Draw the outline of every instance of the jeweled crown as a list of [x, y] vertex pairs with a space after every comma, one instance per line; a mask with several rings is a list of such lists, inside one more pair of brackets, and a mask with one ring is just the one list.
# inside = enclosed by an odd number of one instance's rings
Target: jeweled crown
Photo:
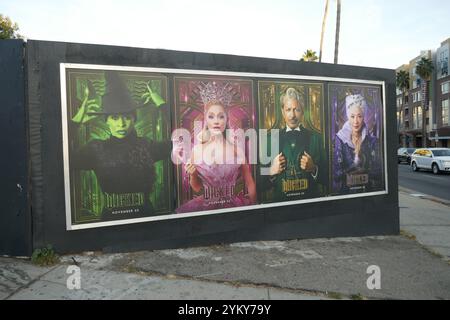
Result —
[[209, 82], [200, 89], [200, 94], [204, 107], [216, 102], [221, 103], [224, 107], [228, 107], [231, 103], [233, 96], [232, 88], [227, 84], [221, 86], [214, 82]]

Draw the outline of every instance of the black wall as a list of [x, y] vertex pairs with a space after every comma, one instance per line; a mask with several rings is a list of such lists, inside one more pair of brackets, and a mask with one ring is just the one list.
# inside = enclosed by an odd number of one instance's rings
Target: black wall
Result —
[[25, 94], [24, 43], [20, 40], [0, 40], [0, 126], [1, 130], [0, 139], [0, 169], [1, 173], [0, 188], [0, 254], [19, 256], [29, 256], [31, 251], [31, 219], [29, 203], [29, 189], [28, 176], [29, 178], [27, 127], [27, 122]]
[[[348, 236], [359, 236], [397, 234], [399, 230], [399, 217], [397, 183], [396, 140], [395, 87], [395, 71], [389, 70], [270, 59], [223, 55], [80, 44], [32, 41], [28, 41], [27, 50], [30, 144], [32, 165], [33, 243], [34, 249], [51, 243], [58, 252], [73, 252], [85, 250], [121, 251], [132, 250], [182, 247], [241, 241]], [[386, 81], [387, 99], [387, 166], [389, 195], [376, 196], [230, 213], [74, 231], [66, 231], [65, 218], [60, 82], [59, 63], [77, 63], [124, 66], [173, 68], [319, 76]]]

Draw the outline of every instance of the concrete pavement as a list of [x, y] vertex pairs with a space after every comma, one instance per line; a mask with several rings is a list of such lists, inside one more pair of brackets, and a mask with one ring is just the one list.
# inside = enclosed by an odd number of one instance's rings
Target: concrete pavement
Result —
[[442, 255], [445, 260], [450, 261], [450, 201], [445, 200], [423, 194], [403, 188], [401, 188], [401, 192], [399, 193], [400, 209], [401, 214], [400, 219], [401, 225], [401, 229], [415, 236], [417, 241], [435, 253]]
[[303, 294], [298, 292], [262, 286], [219, 283], [179, 278], [173, 275], [165, 276], [148, 276], [141, 273], [119, 272], [98, 269], [87, 266], [81, 266], [81, 290], [68, 289], [67, 282], [69, 275], [67, 269], [68, 265], [63, 264], [50, 268], [42, 268], [36, 267], [24, 261], [16, 261], [8, 258], [0, 258], [1, 269], [0, 274], [0, 299], [15, 300], [65, 299], [88, 300], [133, 300], [140, 299], [157, 300], [161, 299], [188, 300], [218, 300], [222, 299], [231, 300], [309, 300], [328, 299], [324, 296], [319, 294]]
[[[407, 192], [400, 191], [401, 228], [406, 236], [299, 240], [243, 243], [187, 249], [149, 251], [121, 254], [86, 253], [82, 255], [62, 257], [62, 263], [52, 268], [42, 268], [31, 265], [28, 261], [0, 257], [0, 299], [199, 299], [260, 300], [281, 299], [349, 299], [362, 297], [380, 299], [450, 299], [450, 207], [439, 203], [411, 195]], [[65, 272], [74, 259], [79, 264], [81, 275], [81, 290], [68, 290], [66, 284], [69, 275]], [[369, 275], [366, 270], [373, 265], [379, 266], [381, 273], [381, 290], [369, 290], [366, 285]]]

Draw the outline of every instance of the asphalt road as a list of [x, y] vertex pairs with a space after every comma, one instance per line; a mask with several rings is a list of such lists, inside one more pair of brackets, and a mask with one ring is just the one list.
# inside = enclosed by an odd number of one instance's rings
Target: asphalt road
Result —
[[399, 185], [405, 188], [417, 191], [417, 192], [429, 195], [443, 199], [450, 200], [450, 174], [446, 173], [438, 175], [434, 175], [431, 171], [425, 171], [413, 172], [410, 166], [405, 164], [398, 164]]

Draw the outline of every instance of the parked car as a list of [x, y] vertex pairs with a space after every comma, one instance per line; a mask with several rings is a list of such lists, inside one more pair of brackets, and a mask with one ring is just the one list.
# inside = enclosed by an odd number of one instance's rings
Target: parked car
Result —
[[398, 162], [399, 164], [403, 162], [405, 162], [409, 164], [411, 163], [411, 156], [414, 152], [417, 149], [415, 148], [399, 148], [397, 154]]
[[450, 148], [422, 148], [415, 151], [411, 157], [411, 166], [413, 171], [418, 171], [419, 169], [432, 170], [434, 174], [439, 174], [441, 171], [450, 172]]

